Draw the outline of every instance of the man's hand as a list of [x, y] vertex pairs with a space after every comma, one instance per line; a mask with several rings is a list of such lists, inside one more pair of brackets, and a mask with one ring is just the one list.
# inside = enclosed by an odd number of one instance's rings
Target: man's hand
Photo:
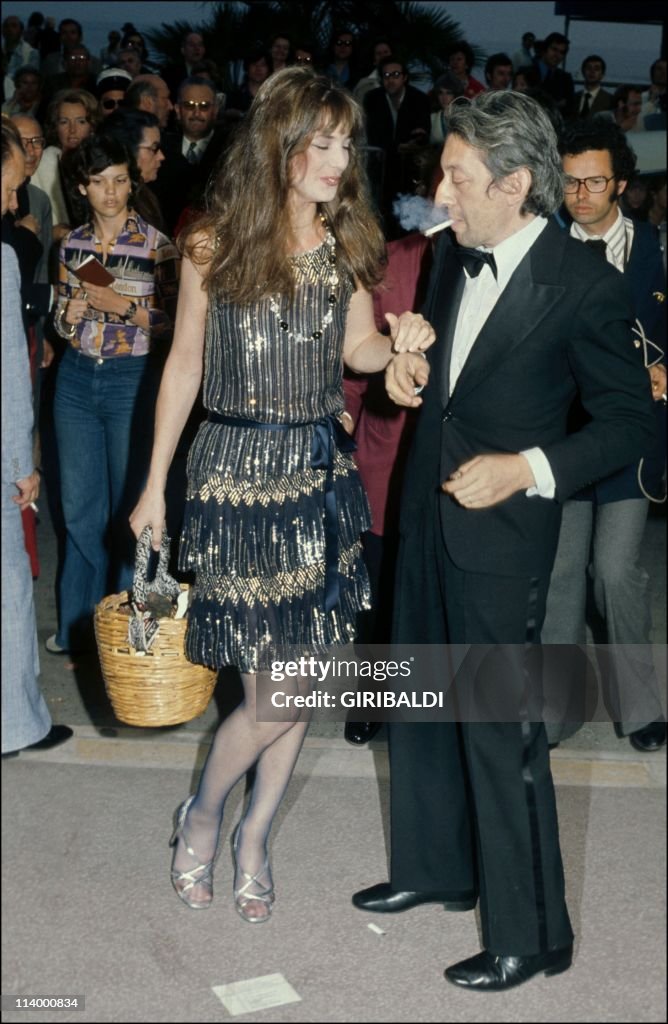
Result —
[[477, 509], [491, 507], [505, 500], [516, 492], [536, 486], [532, 471], [527, 460], [521, 454], [489, 454], [479, 456], [461, 465], [441, 486], [443, 491], [451, 496], [463, 507], [469, 509]]
[[16, 486], [20, 494], [12, 496], [12, 501], [19, 506], [21, 511], [27, 508], [36, 501], [39, 495], [40, 485], [40, 475], [36, 469], [29, 476], [20, 480], [16, 481]]
[[435, 333], [431, 325], [420, 315], [408, 311], [403, 313], [398, 317], [392, 313], [386, 313], [385, 317], [390, 327], [390, 334], [392, 341], [392, 351], [396, 353], [407, 352], [423, 351], [430, 347], [435, 340]]
[[386, 369], [385, 380], [386, 389], [389, 396], [396, 404], [412, 408], [418, 408], [422, 403], [422, 399], [415, 394], [416, 387], [423, 387], [428, 382], [430, 367], [425, 358], [417, 353], [406, 352], [394, 356], [390, 361]]
[[43, 351], [42, 360], [40, 364], [40, 368], [48, 368], [52, 363], [55, 357], [55, 351], [49, 341], [45, 338], [43, 341]]
[[651, 382], [652, 395], [653, 401], [665, 400], [667, 384], [667, 380], [666, 367], [661, 364], [656, 364], [648, 368]]
[[28, 213], [21, 219], [15, 221], [16, 226], [24, 227], [32, 232], [39, 237], [41, 229], [39, 223], [33, 214]]

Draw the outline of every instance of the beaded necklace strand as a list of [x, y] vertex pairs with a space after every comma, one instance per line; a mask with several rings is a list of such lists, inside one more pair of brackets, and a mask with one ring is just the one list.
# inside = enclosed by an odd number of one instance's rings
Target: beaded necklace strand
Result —
[[277, 296], [270, 296], [269, 301], [270, 308], [276, 317], [278, 325], [281, 331], [286, 333], [289, 338], [299, 343], [312, 340], [320, 340], [325, 329], [332, 323], [335, 307], [338, 300], [337, 289], [339, 282], [336, 255], [336, 240], [323, 216], [322, 219], [326, 232], [324, 241], [328, 249], [327, 259], [329, 266], [329, 275], [327, 281], [329, 288], [329, 292], [327, 300], [328, 307], [320, 325], [308, 335], [298, 331], [291, 330], [290, 325], [287, 320], [283, 318]]

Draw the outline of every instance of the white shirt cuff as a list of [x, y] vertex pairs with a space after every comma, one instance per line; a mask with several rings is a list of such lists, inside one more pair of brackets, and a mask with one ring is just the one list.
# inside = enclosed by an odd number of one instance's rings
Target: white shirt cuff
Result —
[[536, 485], [526, 490], [526, 497], [538, 496], [548, 499], [554, 499], [556, 491], [556, 483], [549, 462], [542, 449], [537, 447], [520, 452], [527, 460], [532, 471]]

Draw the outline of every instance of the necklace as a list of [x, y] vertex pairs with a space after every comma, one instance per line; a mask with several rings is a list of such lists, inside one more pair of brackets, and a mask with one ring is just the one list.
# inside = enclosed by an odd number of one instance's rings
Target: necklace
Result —
[[319, 326], [309, 334], [305, 334], [299, 331], [291, 330], [290, 325], [281, 312], [277, 296], [270, 296], [269, 301], [270, 309], [276, 317], [280, 330], [293, 340], [299, 343], [312, 340], [320, 340], [325, 329], [332, 323], [335, 307], [338, 300], [336, 289], [339, 283], [336, 259], [336, 241], [326, 222], [323, 217], [326, 232], [324, 241], [327, 247], [327, 259], [329, 274], [327, 280], [329, 291], [327, 301], [327, 309]]

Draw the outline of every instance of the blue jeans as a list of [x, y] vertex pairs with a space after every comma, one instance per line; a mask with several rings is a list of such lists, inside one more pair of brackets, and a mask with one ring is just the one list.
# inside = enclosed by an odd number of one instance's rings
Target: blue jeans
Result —
[[57, 587], [59, 602], [59, 628], [55, 639], [62, 648], [77, 650], [91, 646], [91, 624], [95, 605], [107, 594], [129, 588], [132, 582], [135, 546], [128, 519], [144, 485], [149, 466], [159, 374], [153, 357], [118, 357], [101, 362], [68, 348], [59, 366], [54, 405], [54, 417], [59, 458], [63, 512], [66, 531], [65, 552]]

